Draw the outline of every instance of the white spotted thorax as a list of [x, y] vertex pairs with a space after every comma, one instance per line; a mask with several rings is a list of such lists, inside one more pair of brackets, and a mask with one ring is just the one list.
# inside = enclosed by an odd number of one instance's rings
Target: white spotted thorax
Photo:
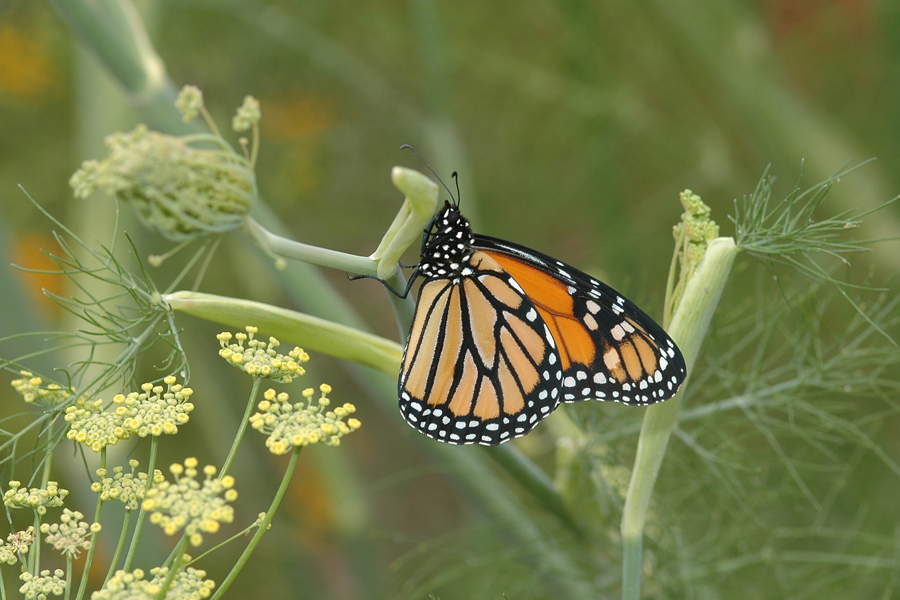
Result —
[[473, 233], [457, 206], [447, 202], [424, 233], [418, 272], [425, 280], [419, 291], [416, 311], [405, 349], [398, 383], [399, 407], [407, 423], [428, 437], [449, 443], [495, 445], [526, 434], [561, 403], [595, 400], [642, 406], [668, 399], [675, 394], [687, 374], [683, 357], [669, 335], [643, 311], [606, 284], [558, 260], [513, 243]]
[[454, 284], [459, 284], [459, 277], [471, 275], [472, 270], [468, 263], [473, 251], [474, 236], [470, 224], [454, 206], [446, 204], [444, 208], [438, 213], [430, 227], [434, 231], [427, 232], [424, 240], [419, 267], [419, 273], [427, 279], [448, 277], [452, 279]]

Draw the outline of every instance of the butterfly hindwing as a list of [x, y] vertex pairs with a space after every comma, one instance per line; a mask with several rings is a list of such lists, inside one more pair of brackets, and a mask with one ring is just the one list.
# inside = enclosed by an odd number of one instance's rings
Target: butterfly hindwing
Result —
[[430, 437], [450, 443], [495, 445], [525, 434], [559, 405], [563, 375], [555, 340], [540, 313], [514, 278], [486, 253], [476, 251], [466, 259], [454, 276], [429, 278], [420, 288], [416, 311], [403, 359], [398, 386], [401, 413], [411, 426]]
[[562, 367], [561, 401], [570, 402], [592, 399], [636, 405], [651, 404], [672, 397], [686, 376], [685, 363], [680, 351], [665, 331], [638, 307], [609, 286], [562, 262], [519, 245], [485, 236], [475, 235], [473, 247], [489, 255], [514, 277], [534, 304], [557, 341]]

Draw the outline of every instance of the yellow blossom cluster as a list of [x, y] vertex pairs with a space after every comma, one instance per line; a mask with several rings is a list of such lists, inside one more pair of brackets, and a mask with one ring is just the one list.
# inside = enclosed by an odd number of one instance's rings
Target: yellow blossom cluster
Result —
[[95, 452], [99, 452], [108, 446], [116, 445], [120, 441], [130, 438], [130, 432], [123, 427], [124, 416], [103, 411], [103, 403], [102, 399], [88, 400], [78, 398], [75, 404], [66, 408], [64, 419], [71, 425], [66, 438], [85, 444]]
[[65, 508], [60, 518], [60, 523], [43, 523], [40, 527], [40, 532], [46, 535], [45, 541], [65, 556], [77, 559], [82, 550], [90, 550], [91, 542], [88, 538], [91, 534], [99, 532], [102, 526], [98, 523], [89, 524], [81, 520], [85, 516], [80, 512]]
[[289, 383], [296, 377], [302, 376], [305, 372], [301, 364], [309, 361], [309, 355], [297, 346], [286, 355], [278, 354], [276, 350], [281, 344], [274, 336], [266, 342], [254, 338], [259, 329], [252, 326], [246, 326], [246, 333], [240, 332], [233, 335], [229, 332], [224, 332], [217, 335], [221, 348], [218, 354], [226, 361], [254, 377], [271, 379], [280, 383]]
[[19, 556], [27, 554], [34, 541], [34, 526], [29, 526], [25, 530], [12, 533], [7, 537], [7, 542], [0, 545], [0, 563], [11, 565], [16, 564]]
[[26, 403], [36, 403], [46, 407], [53, 407], [61, 405], [73, 396], [74, 388], [66, 389], [55, 383], [45, 385], [42, 378], [34, 376], [32, 372], [25, 370], [21, 370], [20, 373], [24, 378], [12, 380], [11, 384], [16, 391], [21, 394]]
[[[145, 579], [145, 573], [141, 568], [130, 572], [119, 570], [114, 574], [102, 589], [92, 594], [91, 600], [154, 600], [159, 594], [169, 571], [168, 567], [157, 567], [150, 570], [151, 579]], [[215, 583], [210, 579], [206, 579], [206, 571], [189, 567], [178, 571], [173, 579], [165, 596], [165, 600], [202, 600], [209, 597], [215, 587]], [[186, 555], [184, 562], [190, 561], [190, 557]]]
[[61, 569], [57, 569], [52, 573], [48, 570], [42, 570], [37, 577], [29, 572], [24, 572], [20, 574], [19, 578], [24, 584], [19, 588], [19, 592], [28, 600], [47, 600], [49, 595], [60, 596], [64, 593], [66, 582], [64, 578], [65, 573]]
[[[139, 464], [137, 460], [133, 459], [128, 462], [131, 467], [131, 473], [124, 473], [124, 467], [118, 466], [113, 468], [112, 477], [108, 477], [108, 471], [102, 468], [95, 471], [100, 479], [92, 484], [91, 490], [100, 495], [100, 499], [104, 501], [111, 500], [117, 500], [123, 503], [127, 512], [139, 508], [141, 502], [144, 498], [148, 484], [148, 474], [143, 472], [134, 472]], [[154, 472], [153, 483], [154, 485], [165, 481], [164, 475], [157, 468]]]
[[356, 410], [354, 405], [347, 403], [332, 410], [327, 410], [331, 400], [326, 395], [331, 392], [331, 387], [324, 383], [320, 387], [321, 396], [315, 404], [311, 399], [315, 392], [311, 387], [302, 393], [307, 402], [290, 403], [288, 393], [276, 394], [275, 390], [270, 389], [265, 392], [263, 401], [258, 404], [259, 411], [250, 417], [251, 427], [269, 435], [266, 445], [273, 454], [281, 455], [296, 447], [319, 443], [335, 446], [339, 445], [341, 437], [359, 428], [361, 424], [356, 418], [349, 418], [346, 423], [342, 420]]
[[202, 470], [206, 478], [202, 483], [196, 480], [198, 462], [196, 458], [187, 458], [183, 465], [178, 463], [171, 465], [169, 470], [175, 478], [174, 482], [164, 481], [147, 491], [145, 500], [141, 503], [144, 510], [150, 512], [150, 522], [159, 525], [167, 535], [173, 535], [182, 529], [186, 532], [192, 545], [199, 546], [203, 540], [202, 533], [216, 533], [222, 523], [229, 523], [233, 521], [234, 510], [228, 503], [237, 499], [237, 491], [233, 489], [234, 479], [231, 475], [215, 479], [216, 467], [209, 465]]
[[136, 434], [141, 437], [177, 433], [179, 426], [187, 423], [194, 406], [189, 400], [194, 391], [176, 383], [177, 379], [172, 375], [163, 380], [167, 387], [145, 383], [141, 386], [142, 391], [116, 395], [113, 400], [115, 411], [104, 411], [102, 399], [88, 400], [79, 397], [74, 404], [66, 408], [64, 420], [71, 423], [67, 438], [85, 444], [96, 453]]
[[46, 514], [47, 508], [62, 507], [65, 497], [69, 494], [68, 490], [59, 488], [56, 481], [48, 481], [46, 489], [42, 488], [33, 488], [21, 487], [20, 481], [9, 481], [9, 488], [3, 495], [3, 502], [5, 506], [12, 508], [31, 508], [40, 515]]
[[176, 383], [176, 377], [168, 376], [163, 380], [167, 387], [145, 383], [141, 386], [142, 392], [132, 392], [127, 395], [119, 394], [114, 397], [113, 401], [117, 406], [115, 410], [116, 415], [122, 418], [122, 425], [129, 433], [144, 437], [148, 435], [159, 436], [163, 434], [174, 434], [178, 432], [178, 426], [186, 424], [189, 419], [189, 414], [195, 407], [189, 400], [194, 391]]

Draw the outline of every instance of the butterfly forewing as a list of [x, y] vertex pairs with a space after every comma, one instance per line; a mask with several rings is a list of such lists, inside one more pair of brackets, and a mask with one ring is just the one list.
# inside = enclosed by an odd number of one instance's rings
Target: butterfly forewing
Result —
[[495, 445], [528, 432], [559, 404], [563, 376], [560, 358], [552, 335], [537, 309], [518, 283], [492, 258], [483, 252], [473, 252], [459, 263], [451, 276], [430, 277], [420, 288], [416, 312], [404, 355], [399, 381], [400, 411], [409, 424], [430, 437], [450, 443]]
[[562, 262], [522, 246], [493, 238], [475, 235], [473, 247], [489, 255], [515, 279], [535, 306], [556, 340], [562, 366], [561, 401], [566, 402], [594, 399], [636, 405], [651, 404], [672, 397], [686, 376], [685, 363], [680, 351], [665, 331], [638, 307], [609, 286]]

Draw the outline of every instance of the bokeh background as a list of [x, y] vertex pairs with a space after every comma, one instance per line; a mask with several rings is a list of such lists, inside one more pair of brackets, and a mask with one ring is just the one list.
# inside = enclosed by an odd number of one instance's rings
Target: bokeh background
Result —
[[[372, 253], [403, 199], [388, 177], [393, 165], [425, 169], [401, 144], [412, 143], [446, 181], [458, 170], [463, 209], [480, 232], [526, 244], [601, 277], [659, 317], [672, 250], [671, 229], [681, 212], [677, 193], [689, 187], [710, 205], [724, 235], [731, 235], [732, 201], [751, 192], [769, 164], [778, 195], [788, 194], [802, 174], [810, 186], [849, 164], [878, 158], [838, 184], [821, 207], [824, 215], [878, 206], [900, 193], [900, 4], [882, 0], [603, 2], [528, 0], [521, 2], [162, 0], [136, 2], [152, 43], [174, 85], [197, 84], [223, 130], [246, 93], [260, 99], [263, 113], [258, 182], [266, 202], [296, 240], [363, 255]], [[355, 402], [365, 427], [339, 449], [311, 449], [263, 550], [231, 591], [236, 596], [283, 598], [484, 597], [550, 597], [559, 590], [531, 583], [535, 559], [524, 560], [488, 510], [380, 399], [365, 374], [317, 355], [309, 365], [308, 386], [330, 381], [339, 400]], [[83, 159], [103, 157], [103, 135], [154, 120], [140, 97], [127, 93], [75, 36], [51, 1], [0, 0], [0, 227], [4, 264], [50, 268], [38, 248], [56, 250], [52, 227], [17, 186], [88, 242], [109, 243], [118, 216], [112, 199], [75, 200], [66, 181]], [[813, 527], [824, 505], [845, 531], [896, 536], [898, 418], [883, 404], [863, 406], [867, 452], [840, 440], [826, 452], [843, 471], [819, 470], [822, 484], [837, 478], [856, 490], [829, 502], [827, 489], [797, 492], [796, 477], [760, 476], [735, 493], [752, 495], [784, 485], [794, 492], [756, 498], [772, 512], [748, 511], [745, 525], [770, 542], [740, 546], [739, 534], [697, 541], [703, 514], [681, 520], [685, 553], [697, 557], [691, 577], [677, 578], [678, 557], [662, 551], [646, 577], [669, 573], [644, 589], [648, 597], [732, 598], [805, 597], [827, 591], [892, 598], [900, 541], [851, 551], [850, 533], [836, 555], [878, 556], [877, 566], [811, 558], [773, 566], [770, 525]], [[188, 437], [164, 445], [161, 465], [195, 454], [204, 462], [219, 462], [227, 449], [250, 384], [216, 361], [218, 326], [181, 316], [199, 406]], [[222, 244], [201, 289], [316, 312], [315, 300], [292, 293], [265, 259], [236, 233]], [[75, 326], [40, 290], [70, 295], [65, 278], [21, 273], [3, 267], [0, 336]], [[247, 443], [235, 469], [244, 520], [265, 509], [284, 463]], [[344, 273], [323, 272], [325, 279], [373, 331], [400, 340], [388, 301], [375, 281], [349, 282]], [[895, 288], [900, 246], [886, 242], [839, 274], [851, 282]], [[739, 307], [771, 274], [741, 257], [725, 302]], [[660, 486], [685, 492], [678, 509], [689, 515], [688, 481], [701, 466], [666, 462]], [[886, 238], [900, 235], [900, 206], [892, 206], [870, 219], [857, 237]], [[142, 229], [123, 205], [118, 225], [133, 237], [142, 257], [171, 247]], [[610, 572], [596, 571], [596, 587], [615, 597], [617, 506], [608, 506]], [[554, 438], [537, 433], [521, 442], [522, 450], [553, 473]], [[631, 465], [635, 434], [604, 455], [614, 474]], [[797, 583], [781, 569], [837, 572], [820, 586]], [[715, 322], [716, 349], [725, 352], [737, 318]], [[746, 314], [772, 311], [783, 300], [775, 285]], [[837, 331], [853, 312], [831, 307], [822, 330]], [[22, 410], [10, 388], [0, 390], [2, 415]], [[161, 286], [178, 272], [177, 258], [152, 274]], [[0, 345], [5, 357], [24, 354], [33, 340]], [[167, 552], [166, 539], [145, 548], [147, 565]], [[726, 567], [714, 561], [743, 554], [764, 558]], [[698, 504], [719, 520], [729, 504]], [[762, 443], [759, 461], [783, 460]], [[609, 417], [633, 426], [640, 414]], [[76, 480], [80, 462], [58, 478]], [[747, 365], [736, 354], [728, 367], [739, 371]], [[593, 428], [606, 427], [597, 417], [586, 417]], [[239, 550], [227, 548], [223, 565]]]

